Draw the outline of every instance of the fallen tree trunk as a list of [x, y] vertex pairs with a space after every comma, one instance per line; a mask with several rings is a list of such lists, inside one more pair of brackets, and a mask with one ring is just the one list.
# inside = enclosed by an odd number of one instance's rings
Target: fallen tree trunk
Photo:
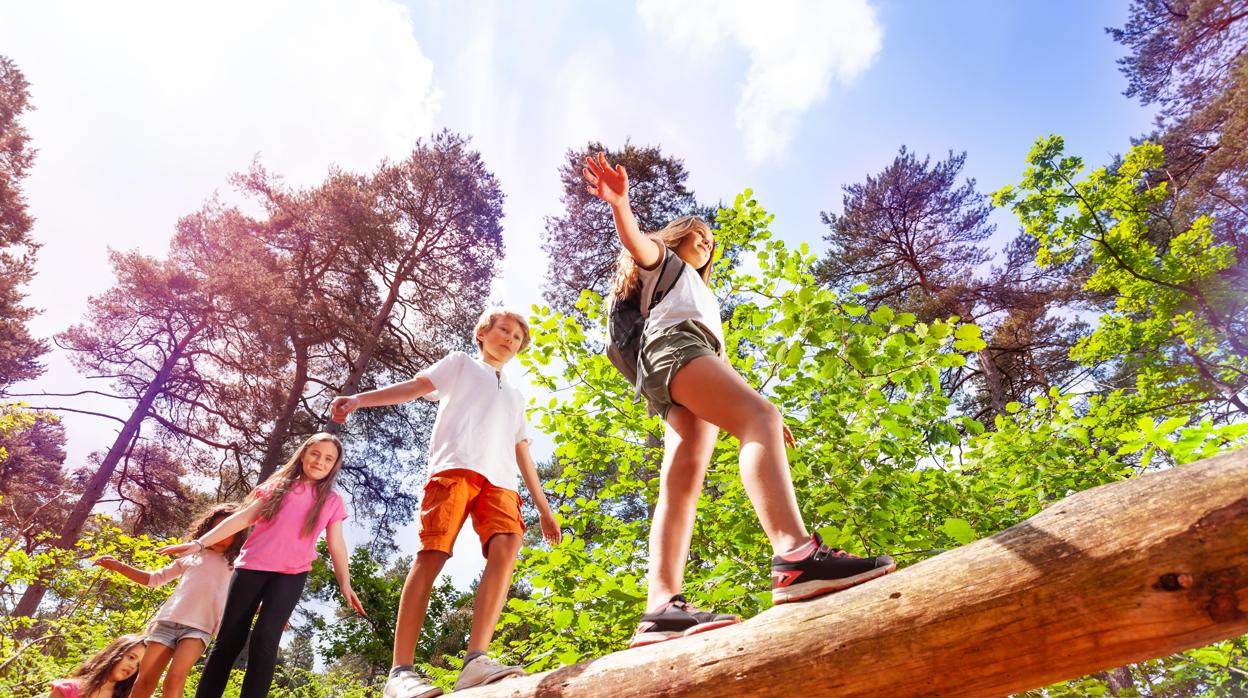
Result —
[[604, 657], [466, 692], [464, 696], [613, 696], [1000, 696], [1195, 647], [1248, 633], [1248, 448], [1195, 463], [1075, 494], [1006, 531], [930, 559], [889, 576], [822, 599], [776, 607], [740, 625]]

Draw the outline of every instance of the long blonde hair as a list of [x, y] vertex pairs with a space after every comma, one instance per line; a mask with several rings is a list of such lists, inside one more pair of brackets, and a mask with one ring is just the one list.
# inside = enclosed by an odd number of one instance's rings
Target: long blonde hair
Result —
[[[611, 295], [613, 299], [623, 300], [632, 298], [640, 291], [639, 268], [635, 260], [627, 249], [622, 249], [617, 259], [616, 269], [611, 286]], [[700, 217], [691, 215], [676, 219], [660, 230], [652, 233], [646, 233], [647, 237], [658, 241], [668, 249], [675, 250], [683, 240], [691, 234], [703, 232], [711, 233], [710, 226]], [[696, 271], [708, 285], [714, 258], [714, 245], [712, 245], [712, 252], [706, 264]]]
[[268, 488], [259, 515], [260, 520], [271, 520], [279, 511], [283, 500], [293, 486], [304, 476], [301, 457], [312, 444], [329, 441], [335, 445], [338, 455], [331, 472], [324, 478], [311, 484], [316, 491], [316, 497], [302, 531], [304, 537], [310, 536], [316, 531], [316, 525], [323, 507], [332, 492], [334, 483], [342, 465], [344, 450], [341, 441], [333, 434], [322, 432], [308, 437], [286, 463], [249, 494], [245, 504], [249, 504], [259, 498], [257, 491]]

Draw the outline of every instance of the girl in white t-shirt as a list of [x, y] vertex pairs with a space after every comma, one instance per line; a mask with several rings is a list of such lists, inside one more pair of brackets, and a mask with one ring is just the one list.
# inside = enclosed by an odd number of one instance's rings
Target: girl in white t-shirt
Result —
[[649, 311], [637, 368], [639, 388], [651, 406], [664, 417], [666, 428], [659, 491], [650, 538], [647, 609], [630, 646], [640, 646], [740, 622], [737, 616], [700, 611], [688, 605], [680, 594], [698, 499], [719, 429], [725, 429], [740, 441], [740, 470], [743, 484], [774, 550], [771, 566], [774, 603], [802, 600], [841, 589], [884, 575], [896, 568], [890, 556], [860, 558], [824, 545], [818, 534], [809, 534], [800, 515], [784, 447], [795, 443], [777, 408], [748, 384], [724, 357], [719, 305], [708, 286], [715, 245], [713, 233], [703, 219], [686, 216], [651, 234], [642, 234], [629, 206], [627, 173], [622, 165], [612, 166], [603, 153], [587, 159], [583, 172], [589, 192], [611, 205], [616, 231], [623, 246], [611, 291], [613, 299], [640, 297], [648, 307], [660, 266], [674, 255], [686, 265], [669, 291]]
[[[162, 606], [148, 627], [146, 650], [130, 698], [149, 698], [165, 673], [162, 694], [165, 698], [181, 698], [188, 675], [216, 633], [224, 608], [234, 562], [246, 537], [242, 532], [225, 538], [195, 555], [178, 559], [160, 570], [150, 572], [135, 568], [107, 555], [94, 560], [95, 565], [114, 571], [139, 584], [154, 588], [180, 577], [178, 587]], [[238, 510], [238, 504], [222, 503], [209, 508], [189, 527], [187, 539], [197, 540]]]

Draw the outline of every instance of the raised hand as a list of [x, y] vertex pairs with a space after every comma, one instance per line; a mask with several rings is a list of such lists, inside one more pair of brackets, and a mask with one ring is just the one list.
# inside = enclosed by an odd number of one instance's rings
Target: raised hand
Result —
[[591, 156], [585, 159], [587, 167], [583, 168], [583, 175], [588, 183], [587, 191], [614, 207], [628, 206], [628, 178], [625, 168], [619, 164], [611, 166], [604, 153], [600, 152], [596, 158]]
[[92, 564], [110, 570], [116, 570], [121, 563], [115, 557], [108, 555], [104, 555], [94, 560]]
[[341, 424], [345, 422], [349, 414], [359, 407], [359, 399], [352, 396], [339, 396], [334, 399], [331, 404], [331, 417], [332, 421]]

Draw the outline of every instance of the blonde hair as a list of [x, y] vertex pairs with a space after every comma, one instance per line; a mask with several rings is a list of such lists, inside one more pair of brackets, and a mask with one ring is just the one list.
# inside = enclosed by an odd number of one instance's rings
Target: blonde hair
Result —
[[[616, 270], [611, 285], [611, 298], [622, 300], [632, 298], [640, 291], [639, 268], [636, 261], [626, 249], [622, 249], [617, 257]], [[663, 244], [667, 249], [674, 250], [689, 235], [703, 232], [710, 233], [710, 226], [699, 216], [686, 216], [674, 220], [660, 230], [645, 235]], [[706, 264], [702, 268], [695, 270], [708, 285], [714, 256], [714, 246], [712, 246], [712, 253]]]
[[326, 477], [318, 481], [309, 483], [316, 491], [316, 498], [303, 527], [302, 535], [306, 537], [313, 534], [322, 509], [331, 494], [335, 480], [341, 468], [344, 451], [341, 441], [333, 434], [322, 432], [308, 437], [286, 463], [248, 495], [245, 504], [249, 504], [259, 498], [258, 491], [265, 489], [264, 503], [260, 509], [259, 516], [260, 520], [271, 520], [279, 511], [283, 500], [293, 486], [303, 477], [302, 458], [307, 449], [315, 443], [330, 442], [336, 447], [338, 455], [333, 467]]
[[473, 338], [478, 350], [483, 350], [483, 343], [480, 337], [480, 333], [491, 330], [497, 321], [503, 318], [510, 318], [519, 324], [523, 333], [522, 343], [517, 353], [524, 351], [529, 345], [531, 337], [530, 330], [527, 320], [517, 312], [501, 307], [494, 307], [485, 310], [478, 319], [473, 331]]

